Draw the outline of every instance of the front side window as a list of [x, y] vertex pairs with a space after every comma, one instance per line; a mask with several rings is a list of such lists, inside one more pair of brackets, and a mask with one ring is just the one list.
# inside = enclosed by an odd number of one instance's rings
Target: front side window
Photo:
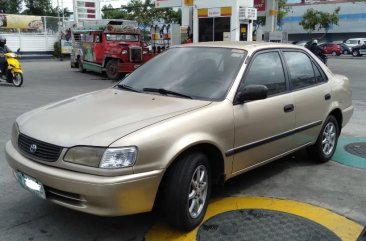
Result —
[[273, 95], [281, 93], [286, 91], [286, 83], [283, 66], [278, 52], [266, 52], [268, 53], [263, 53], [256, 56], [251, 65], [247, 75], [244, 82], [244, 85], [239, 88], [241, 88], [250, 85], [263, 85], [267, 86], [268, 90], [268, 95]]
[[133, 34], [106, 34], [106, 37], [107, 41], [138, 41], [139, 39], [139, 35]]
[[301, 52], [284, 52], [284, 56], [290, 73], [290, 83], [293, 90], [304, 88], [313, 85], [317, 83], [316, 79], [314, 75], [314, 70], [311, 61], [307, 55]]
[[151, 88], [172, 91], [189, 96], [194, 99], [198, 99], [215, 101], [219, 101], [225, 98], [228, 91], [231, 87], [246, 56], [246, 51], [238, 49], [207, 47], [181, 47], [177, 48], [172, 48], [157, 56], [137, 69], [121, 82], [120, 86], [127, 86], [140, 91], [145, 92], [144, 90]]

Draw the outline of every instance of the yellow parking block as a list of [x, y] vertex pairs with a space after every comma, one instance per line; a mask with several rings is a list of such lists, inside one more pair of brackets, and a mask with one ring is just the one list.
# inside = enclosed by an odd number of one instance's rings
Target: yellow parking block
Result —
[[[262, 197], [230, 197], [213, 199], [210, 203], [204, 219], [204, 221], [218, 214], [228, 211], [240, 209], [262, 209], [280, 211], [296, 215], [308, 219], [325, 227], [336, 234], [343, 241], [356, 241], [363, 229], [363, 226], [342, 216], [320, 207], [296, 201]], [[195, 241], [199, 227], [189, 232], [182, 232], [175, 229], [165, 223], [156, 223], [148, 233], [145, 238], [146, 241]]]

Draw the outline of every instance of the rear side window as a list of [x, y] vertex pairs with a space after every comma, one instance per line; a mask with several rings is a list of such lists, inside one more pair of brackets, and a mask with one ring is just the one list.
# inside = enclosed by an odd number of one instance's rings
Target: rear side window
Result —
[[245, 80], [244, 85], [239, 88], [242, 88], [249, 85], [263, 85], [267, 86], [268, 90], [268, 95], [272, 95], [281, 93], [286, 91], [286, 83], [283, 66], [278, 52], [267, 52], [256, 55], [251, 65]]
[[313, 62], [313, 67], [315, 74], [316, 82], [319, 83], [327, 81], [325, 79], [319, 70], [319, 69]]
[[314, 73], [313, 65], [311, 61], [307, 55], [301, 52], [284, 52], [284, 56], [290, 73], [290, 82], [291, 86], [294, 90], [308, 87], [317, 83]]

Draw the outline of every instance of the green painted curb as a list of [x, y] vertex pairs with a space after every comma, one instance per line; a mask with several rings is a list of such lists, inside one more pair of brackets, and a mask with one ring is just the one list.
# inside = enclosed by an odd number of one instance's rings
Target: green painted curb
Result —
[[366, 138], [340, 136], [339, 140], [338, 141], [337, 148], [332, 158], [333, 161], [349, 166], [366, 170], [366, 159], [363, 158], [352, 154], [346, 151], [345, 148], [348, 144], [362, 142], [366, 142]]

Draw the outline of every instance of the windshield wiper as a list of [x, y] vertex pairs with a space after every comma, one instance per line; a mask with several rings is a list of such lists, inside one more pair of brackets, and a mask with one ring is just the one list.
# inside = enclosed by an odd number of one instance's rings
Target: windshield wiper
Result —
[[184, 94], [179, 93], [174, 91], [168, 90], [161, 88], [144, 88], [141, 90], [149, 92], [155, 92], [165, 95], [173, 95], [185, 98], [193, 99], [192, 97]]
[[142, 91], [136, 89], [130, 86], [123, 84], [119, 85], [117, 85], [118, 87], [119, 88], [135, 92], [141, 93]]

